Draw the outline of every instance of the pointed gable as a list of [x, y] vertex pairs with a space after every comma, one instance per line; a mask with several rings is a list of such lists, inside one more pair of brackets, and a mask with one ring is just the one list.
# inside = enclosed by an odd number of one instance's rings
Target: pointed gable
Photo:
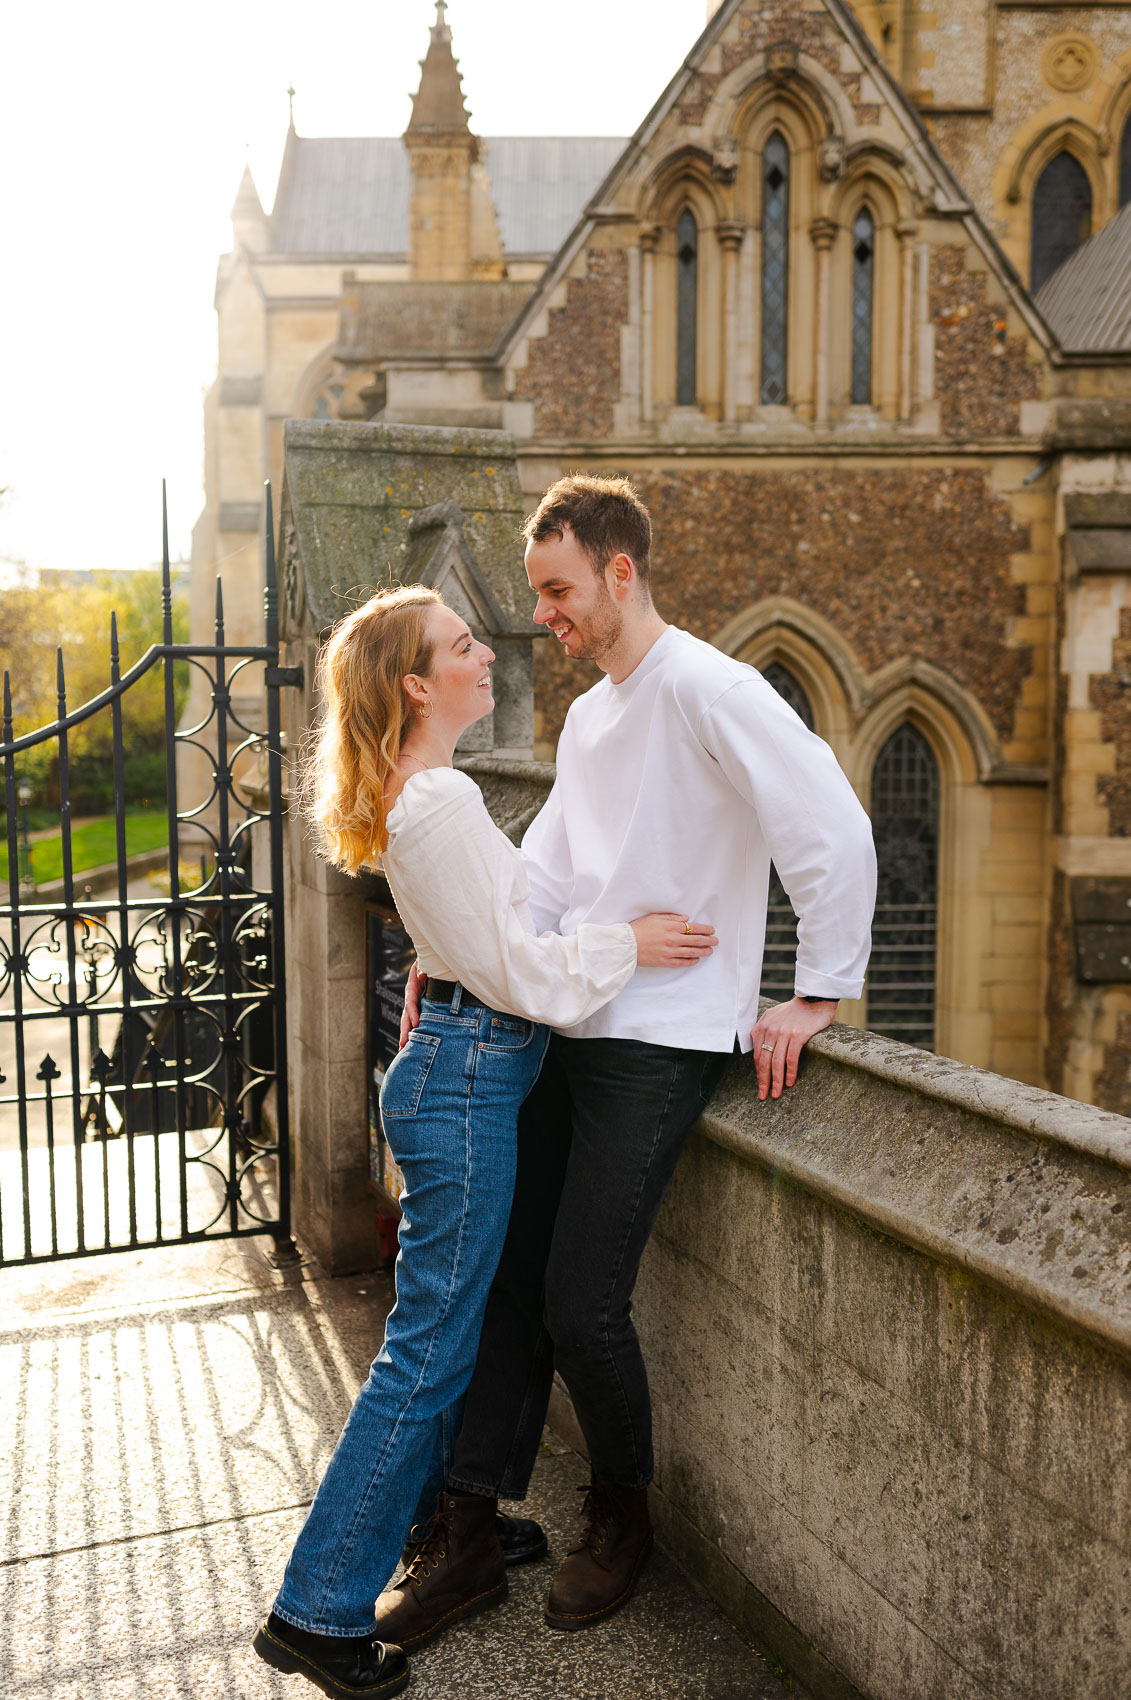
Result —
[[[867, 406], [877, 421], [919, 418], [925, 427], [939, 412], [930, 374], [934, 345], [984, 365], [977, 382], [984, 405], [947, 414], [956, 435], [976, 416], [1001, 434], [1019, 430], [1019, 407], [1041, 393], [1032, 359], [1053, 342], [1019, 280], [848, 6], [840, 0], [724, 0], [669, 85], [596, 192], [510, 334], [507, 354], [515, 431], [556, 438], [616, 436], [654, 427], [677, 436], [762, 419], [765, 407], [789, 408], [793, 425], [825, 423]], [[932, 317], [955, 312], [964, 328], [947, 339]], [[606, 355], [600, 372], [589, 369], [588, 351], [599, 346]], [[940, 243], [951, 249], [941, 270], [930, 257]]]

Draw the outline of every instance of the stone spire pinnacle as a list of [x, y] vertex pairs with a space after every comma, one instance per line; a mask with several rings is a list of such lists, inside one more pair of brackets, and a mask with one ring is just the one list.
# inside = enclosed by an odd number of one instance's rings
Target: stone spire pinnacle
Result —
[[246, 163], [230, 214], [236, 246], [256, 253], [265, 251], [268, 245], [268, 222], [249, 167]]
[[236, 197], [231, 210], [230, 216], [233, 222], [255, 222], [264, 219], [263, 208], [249, 166], [245, 164]]
[[431, 38], [426, 58], [421, 62], [422, 74], [418, 91], [414, 99], [412, 116], [405, 134], [406, 140], [437, 136], [470, 136], [469, 114], [466, 110], [458, 65], [452, 53], [452, 32], [446, 21], [446, 0], [437, 0], [437, 18], [431, 29]]

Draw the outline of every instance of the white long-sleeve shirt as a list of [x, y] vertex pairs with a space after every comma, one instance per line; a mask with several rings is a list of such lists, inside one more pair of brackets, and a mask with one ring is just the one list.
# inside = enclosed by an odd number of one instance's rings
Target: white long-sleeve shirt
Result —
[[387, 819], [388, 843], [381, 864], [424, 973], [458, 982], [490, 1008], [567, 1028], [588, 1018], [629, 981], [636, 967], [636, 938], [624, 916], [612, 924], [579, 923], [566, 938], [554, 932], [538, 938], [529, 905], [529, 884], [521, 853], [492, 822], [479, 788], [468, 775], [446, 767], [410, 775]]
[[839, 999], [861, 995], [875, 898], [875, 858], [868, 818], [826, 743], [812, 733], [761, 674], [678, 628], [668, 627], [627, 679], [617, 685], [607, 677], [571, 704], [559, 743], [555, 788], [523, 839], [535, 923], [567, 935], [583, 925], [660, 910], [674, 910], [715, 926], [720, 944], [711, 956], [689, 968], [642, 968], [611, 1002], [570, 1028], [570, 1036], [628, 1038], [688, 1048], [730, 1052], [736, 1037], [747, 1051], [757, 1011], [766, 922], [770, 861], [774, 863], [799, 919], [795, 991]]

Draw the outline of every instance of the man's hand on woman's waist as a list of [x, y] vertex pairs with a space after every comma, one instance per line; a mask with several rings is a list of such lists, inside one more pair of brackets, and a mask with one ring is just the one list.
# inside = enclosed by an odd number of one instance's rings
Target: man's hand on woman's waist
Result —
[[420, 1023], [420, 1002], [427, 977], [421, 969], [418, 961], [414, 961], [405, 984], [404, 1001], [400, 1024], [399, 1048], [403, 1048], [412, 1030]]

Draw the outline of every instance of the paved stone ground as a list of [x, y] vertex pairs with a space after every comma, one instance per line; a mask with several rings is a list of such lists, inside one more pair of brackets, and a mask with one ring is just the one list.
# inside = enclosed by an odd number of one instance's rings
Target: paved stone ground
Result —
[[[355, 1391], [380, 1340], [393, 1286], [385, 1274], [330, 1281], [313, 1263], [285, 1277], [269, 1269], [257, 1240], [48, 1265], [0, 1274], [0, 1511], [8, 1522], [0, 1573], [0, 1695], [25, 1700], [297, 1700], [316, 1692], [299, 1678], [280, 1679], [249, 1652], [249, 1637], [277, 1587], [287, 1554]], [[506, 1605], [416, 1655], [411, 1693], [425, 1700], [779, 1700], [804, 1698], [736, 1634], [665, 1555], [655, 1556], [631, 1605], [583, 1637], [548, 1631], [540, 1616], [551, 1564], [519, 1568]], [[562, 1554], [574, 1526], [585, 1467], [578, 1456], [547, 1435], [528, 1509], [549, 1528], [552, 1556]]]

